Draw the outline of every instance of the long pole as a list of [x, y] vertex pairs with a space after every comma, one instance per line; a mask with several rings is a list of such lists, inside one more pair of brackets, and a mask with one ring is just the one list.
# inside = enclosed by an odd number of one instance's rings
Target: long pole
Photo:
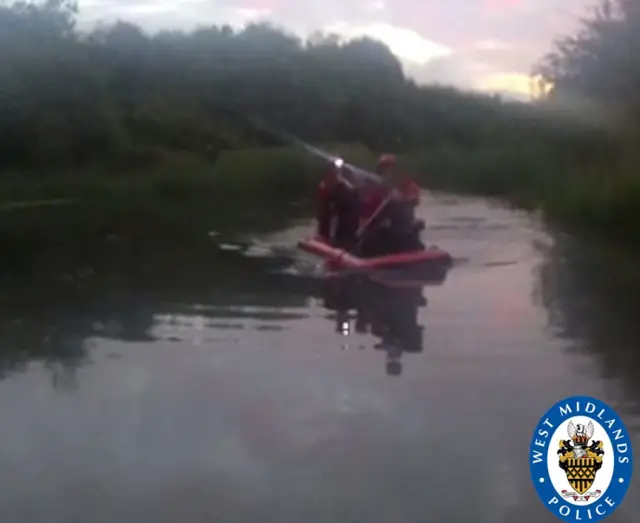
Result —
[[376, 174], [351, 164], [344, 162], [344, 160], [338, 157], [305, 142], [295, 136], [275, 128], [253, 117], [244, 116], [252, 125], [258, 129], [265, 131], [278, 138], [293, 145], [297, 145], [312, 155], [323, 159], [329, 162], [334, 163], [338, 161], [342, 162], [342, 165], [351, 171], [355, 175], [369, 180], [379, 185], [383, 184], [382, 179]]
[[393, 196], [392, 191], [380, 204], [374, 212], [360, 228], [358, 229], [357, 234], [359, 241], [362, 241], [364, 234], [367, 230], [374, 222], [390, 202]]

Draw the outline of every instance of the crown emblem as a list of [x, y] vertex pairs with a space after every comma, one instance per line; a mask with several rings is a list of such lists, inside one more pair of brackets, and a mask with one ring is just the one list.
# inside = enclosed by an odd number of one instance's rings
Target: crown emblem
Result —
[[590, 422], [586, 427], [582, 424], [578, 424], [573, 427], [573, 423], [570, 423], [568, 433], [575, 446], [587, 446], [590, 440], [593, 435], [594, 429], [593, 424]]

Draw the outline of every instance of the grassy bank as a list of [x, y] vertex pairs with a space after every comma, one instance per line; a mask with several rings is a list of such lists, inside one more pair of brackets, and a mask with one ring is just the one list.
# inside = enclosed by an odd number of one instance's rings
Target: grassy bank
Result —
[[[327, 164], [295, 148], [283, 148], [247, 149], [223, 152], [214, 163], [195, 157], [170, 160], [152, 168], [116, 172], [98, 169], [74, 173], [66, 172], [4, 176], [0, 193], [0, 234], [2, 238], [36, 236], [56, 238], [86, 236], [98, 234], [163, 235], [167, 237], [184, 237], [240, 221], [256, 220], [256, 214], [267, 217], [267, 207], [280, 210], [293, 200], [310, 198]], [[577, 167], [568, 160], [563, 161], [547, 150], [534, 146], [511, 148], [497, 146], [493, 148], [435, 148], [400, 155], [401, 166], [426, 188], [498, 197], [528, 209], [542, 209], [548, 217], [569, 224], [586, 226], [633, 238], [640, 229], [640, 216], [635, 210], [640, 202], [640, 182], [633, 167], [620, 165], [607, 168]], [[325, 143], [325, 149], [342, 156], [349, 162], [372, 169], [376, 156], [365, 147]]]
[[[255, 230], [271, 226], [274, 220], [289, 218], [297, 212], [308, 212], [312, 207], [303, 203], [296, 208], [289, 206], [293, 201], [310, 199], [327, 164], [297, 149], [284, 147], [265, 149], [248, 149], [223, 152], [215, 162], [196, 157], [167, 158], [162, 164], [127, 171], [98, 168], [76, 172], [45, 172], [3, 173], [0, 177], [0, 238], [5, 250], [12, 247], [20, 249], [29, 244], [57, 244], [89, 241], [97, 237], [103, 238], [115, 235], [133, 238], [154, 238], [169, 241], [193, 241], [207, 231], [247, 226]], [[332, 149], [354, 163], [362, 163], [369, 154], [364, 148], [332, 145]]]
[[[299, 197], [314, 189], [327, 166], [326, 162], [292, 147], [243, 149], [223, 152], [215, 162], [195, 156], [181, 157], [175, 160], [167, 155], [167, 160], [157, 165], [149, 165], [142, 168], [121, 170], [100, 167], [79, 171], [57, 171], [0, 173], [0, 210], [19, 208], [23, 202], [46, 202], [52, 200], [70, 200], [86, 202], [102, 207], [121, 209], [137, 206], [150, 210], [157, 206], [164, 212], [164, 205], [180, 204], [184, 201], [202, 201], [208, 204], [238, 206], [231, 201], [239, 197], [248, 201], [267, 198], [284, 199]], [[373, 156], [365, 147], [329, 144], [325, 148], [355, 164], [371, 166]]]
[[402, 157], [403, 168], [410, 172], [426, 187], [464, 193], [490, 196], [502, 198], [520, 207], [542, 210], [548, 218], [571, 226], [588, 227], [626, 238], [637, 238], [640, 231], [640, 216], [636, 210], [640, 204], [640, 180], [637, 167], [631, 162], [607, 165], [585, 164], [578, 166], [570, 161], [560, 159], [549, 151], [531, 146], [511, 149], [503, 147], [475, 149], [450, 149], [430, 150]]

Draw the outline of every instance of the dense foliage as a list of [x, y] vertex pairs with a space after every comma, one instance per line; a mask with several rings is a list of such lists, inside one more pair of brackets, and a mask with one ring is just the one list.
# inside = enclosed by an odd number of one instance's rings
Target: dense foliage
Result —
[[190, 32], [162, 32], [151, 35], [125, 21], [84, 34], [75, 30], [75, 6], [68, 0], [48, 0], [43, 3], [17, 3], [0, 8], [0, 83], [2, 106], [10, 110], [0, 113], [0, 166], [35, 166], [72, 165], [125, 153], [128, 158], [161, 154], [161, 150], [188, 151], [215, 155], [223, 149], [263, 143], [237, 116], [250, 113], [315, 142], [361, 143], [375, 150], [410, 150], [444, 144], [466, 146], [532, 140], [538, 124], [525, 104], [506, 104], [497, 98], [440, 87], [420, 87], [405, 77], [398, 59], [381, 43], [365, 38], [343, 43], [333, 36], [315, 35], [305, 42], [274, 27], [254, 24], [236, 32], [229, 27], [206, 27]]
[[573, 103], [596, 115], [623, 135], [638, 135], [640, 116], [640, 63], [637, 50], [640, 43], [640, 2], [636, 0], [601, 0], [599, 5], [593, 8], [591, 15], [584, 18], [577, 34], [563, 37], [557, 40], [554, 51], [548, 54], [538, 66], [538, 71], [546, 80], [555, 86], [549, 96], [549, 101], [559, 104]]

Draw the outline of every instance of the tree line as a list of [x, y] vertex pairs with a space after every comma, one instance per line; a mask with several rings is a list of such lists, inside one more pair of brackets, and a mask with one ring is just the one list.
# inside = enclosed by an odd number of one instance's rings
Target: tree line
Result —
[[[0, 7], [0, 168], [74, 166], [117, 160], [145, 162], [168, 151], [185, 151], [215, 158], [221, 150], [263, 145], [269, 140], [246, 124], [239, 115], [251, 114], [313, 142], [359, 143], [375, 150], [410, 151], [444, 145], [475, 147], [498, 143], [505, 146], [542, 140], [565, 149], [576, 141], [583, 145], [594, 132], [565, 118], [560, 125], [556, 114], [535, 105], [503, 101], [499, 97], [460, 91], [452, 88], [418, 85], [404, 75], [400, 62], [383, 43], [367, 38], [343, 42], [334, 35], [317, 34], [304, 41], [273, 26], [258, 23], [237, 31], [227, 26], [210, 26], [188, 31], [164, 31], [149, 35], [133, 23], [119, 22], [84, 33], [76, 28], [77, 7], [71, 0], [46, 0], [42, 2], [17, 2]], [[575, 80], [575, 61], [566, 45], [543, 72], [560, 87], [594, 87], [588, 94], [599, 93], [592, 82]], [[591, 72], [585, 64], [582, 76]]]
[[[578, 34], [559, 40], [554, 51], [542, 59], [536, 73], [554, 87], [533, 105], [506, 101], [498, 97], [443, 87], [418, 85], [404, 75], [400, 62], [383, 43], [367, 38], [343, 42], [335, 35], [315, 34], [305, 41], [271, 25], [256, 24], [237, 31], [228, 26], [208, 26], [189, 31], [163, 31], [151, 35], [129, 22], [119, 22], [84, 33], [76, 28], [77, 6], [70, 0], [47, 0], [38, 2], [20, 1], [0, 6], [0, 168], [74, 166], [119, 159], [132, 163], [162, 156], [163, 151], [185, 151], [215, 158], [221, 150], [268, 144], [268, 138], [252, 129], [241, 116], [249, 113], [313, 142], [359, 143], [373, 150], [412, 151], [443, 146], [470, 148], [541, 143], [555, 153], [593, 161], [593, 151], [611, 150], [610, 141], [635, 136], [640, 108], [636, 78], [640, 69], [633, 50], [639, 34], [640, 4], [637, 0], [604, 0]], [[585, 102], [576, 112], [561, 111], [578, 100]]]

